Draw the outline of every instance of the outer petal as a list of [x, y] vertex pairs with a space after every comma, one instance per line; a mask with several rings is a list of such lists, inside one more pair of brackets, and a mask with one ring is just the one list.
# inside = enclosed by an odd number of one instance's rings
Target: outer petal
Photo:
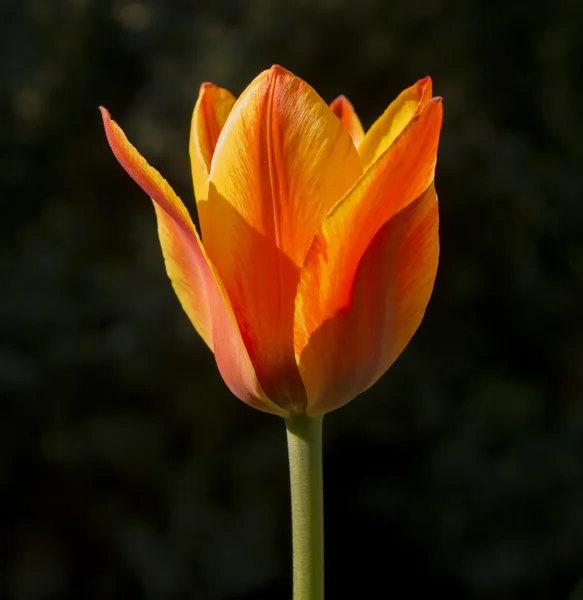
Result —
[[194, 189], [197, 204], [208, 199], [208, 180], [212, 158], [219, 135], [235, 102], [235, 98], [230, 92], [211, 83], [203, 83], [200, 89], [199, 96], [195, 105], [192, 117], [189, 148]]
[[415, 115], [423, 109], [432, 96], [432, 83], [430, 78], [426, 77], [418, 82], [413, 86], [403, 91], [389, 106], [383, 114], [372, 126], [367, 132], [358, 148], [362, 163], [365, 169], [373, 163], [390, 145], [400, 134]]
[[432, 185], [442, 116], [441, 99], [434, 99], [409, 124], [399, 137], [329, 214], [313, 243], [302, 271], [296, 302], [295, 351], [308, 395], [308, 413], [315, 414], [326, 412], [343, 404], [368, 387], [386, 370], [406, 344], [419, 323], [432, 288], [437, 262], [437, 207]]
[[152, 199], [155, 206], [161, 243], [168, 272], [180, 302], [197, 330], [214, 352], [221, 375], [232, 392], [243, 401], [263, 411], [285, 416], [287, 412], [271, 402], [265, 395], [257, 380], [248, 354], [245, 348], [227, 297], [214, 269], [205, 252], [190, 217], [183, 204], [160, 174], [152, 168], [129, 142], [117, 124], [111, 120], [108, 112], [101, 108], [107, 138], [114, 154], [122, 166]]
[[294, 300], [299, 279], [299, 271], [312, 240], [328, 210], [358, 178], [361, 172], [360, 160], [348, 134], [329, 108], [310, 86], [282, 68], [274, 67], [256, 78], [237, 101], [220, 135], [211, 166], [209, 200], [200, 210], [205, 246], [227, 290], [244, 340], [262, 387], [274, 402], [291, 410], [303, 412], [306, 401], [305, 391], [295, 359], [293, 344]]
[[340, 120], [350, 135], [356, 148], [358, 148], [362, 141], [365, 135], [364, 130], [352, 104], [345, 96], [341, 95], [334, 100], [330, 105], [331, 110], [333, 111]]

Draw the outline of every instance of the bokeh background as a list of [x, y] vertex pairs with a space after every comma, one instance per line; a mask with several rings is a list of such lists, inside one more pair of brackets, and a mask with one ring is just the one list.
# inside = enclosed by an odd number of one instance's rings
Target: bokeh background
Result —
[[209, 80], [239, 93], [260, 70], [278, 62], [310, 82], [329, 101], [342, 92], [352, 100], [367, 127], [402, 88], [429, 74], [444, 101], [445, 119], [437, 171], [440, 197], [442, 256], [434, 295], [419, 334], [379, 384], [325, 421], [325, 472], [328, 598], [425, 598], [436, 594], [456, 599], [551, 600], [566, 598], [583, 574], [583, 7], [581, 1], [435, 0], [209, 0], [200, 2], [139, 0], [2, 0], [0, 7], [0, 479], [0, 597], [9, 600], [83, 600], [282, 599], [290, 597], [290, 528], [284, 426], [280, 420], [251, 410], [229, 395], [208, 352], [181, 310], [164, 273], [151, 203], [114, 161], [104, 138], [97, 105], [106, 105], [136, 145], [193, 208], [187, 151], [189, 120], [200, 82]]

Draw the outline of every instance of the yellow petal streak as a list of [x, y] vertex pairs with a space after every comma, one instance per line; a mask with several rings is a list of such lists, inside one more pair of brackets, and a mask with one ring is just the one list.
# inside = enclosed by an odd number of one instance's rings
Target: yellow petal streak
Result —
[[426, 77], [418, 82], [413, 86], [403, 91], [389, 106], [383, 114], [366, 133], [358, 149], [364, 169], [369, 166], [388, 148], [404, 129], [414, 116], [423, 109], [432, 96], [432, 83], [430, 78]]
[[214, 351], [218, 367], [224, 380], [233, 393], [243, 401], [261, 410], [283, 416], [289, 414], [267, 398], [256, 378], [253, 367], [236, 323], [229, 300], [210, 260], [205, 252], [189, 215], [183, 204], [168, 184], [156, 170], [152, 168], [130, 143], [120, 128], [110, 117], [107, 111], [101, 108], [107, 138], [114, 154], [122, 166], [152, 199], [156, 210], [160, 240], [168, 273], [180, 302], [195, 327], [205, 341]]
[[295, 351], [308, 395], [308, 414], [316, 414], [326, 412], [348, 401], [368, 387], [389, 367], [419, 324], [432, 288], [437, 262], [437, 205], [433, 184], [437, 148], [442, 116], [441, 98], [431, 101], [409, 121], [408, 125], [351, 190], [328, 215], [314, 240], [302, 271], [296, 302]]
[[299, 412], [303, 411], [306, 403], [305, 391], [295, 359], [293, 340], [294, 301], [301, 267], [313, 239], [329, 209], [340, 199], [361, 174], [360, 160], [348, 133], [330, 109], [309, 85], [280, 67], [274, 67], [254, 80], [235, 104], [220, 135], [212, 161], [208, 202], [199, 205], [205, 246], [226, 288], [247, 349], [262, 387], [270, 398], [281, 406]]

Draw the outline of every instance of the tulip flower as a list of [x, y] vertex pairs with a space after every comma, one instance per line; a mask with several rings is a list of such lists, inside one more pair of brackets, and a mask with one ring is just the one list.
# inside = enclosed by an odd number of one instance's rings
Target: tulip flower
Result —
[[400, 355], [421, 322], [432, 291], [438, 263], [438, 210], [434, 176], [442, 113], [441, 98], [433, 98], [430, 78], [425, 78], [401, 93], [366, 133], [348, 99], [339, 96], [329, 107], [307, 83], [276, 65], [254, 79], [238, 99], [226, 90], [206, 82], [202, 85], [192, 118], [190, 140], [191, 167], [201, 233], [200, 237], [184, 205], [161, 175], [137, 152], [105, 109], [101, 109], [108, 141], [119, 163], [153, 200], [165, 266], [177, 296], [194, 327], [214, 354], [220, 373], [233, 394], [254, 408], [285, 417], [289, 432], [294, 534], [294, 587], [297, 598], [321, 598], [321, 576], [311, 571], [321, 569], [322, 533], [300, 533], [309, 540], [296, 540], [296, 531], [307, 518], [310, 529], [321, 530], [321, 485], [320, 446], [321, 416], [343, 405], [374, 384]]
[[232, 392], [251, 406], [286, 417], [293, 413], [322, 414], [341, 406], [375, 383], [403, 350], [420, 323], [431, 293], [438, 261], [438, 212], [433, 180], [442, 114], [440, 98], [431, 98], [431, 83], [428, 77], [402, 93], [365, 135], [351, 104], [341, 96], [329, 108], [309, 85], [278, 66], [259, 75], [236, 101], [229, 91], [204, 83], [194, 110], [190, 141], [190, 157], [202, 242], [185, 207], [164, 179], [138, 153], [103, 108], [103, 117], [109, 142], [120, 163], [154, 201], [166, 267], [182, 306], [206, 344], [214, 351], [219, 370]]

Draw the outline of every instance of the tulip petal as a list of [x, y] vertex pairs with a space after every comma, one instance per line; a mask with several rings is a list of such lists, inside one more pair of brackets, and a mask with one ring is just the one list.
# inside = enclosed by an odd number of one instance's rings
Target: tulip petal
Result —
[[215, 356], [221, 375], [232, 392], [243, 401], [258, 409], [282, 416], [287, 416], [287, 412], [267, 399], [257, 380], [248, 354], [245, 348], [227, 296], [212, 264], [205, 253], [195, 228], [185, 207], [169, 185], [155, 169], [151, 167], [130, 143], [121, 129], [110, 117], [106, 109], [101, 108], [107, 138], [113, 152], [122, 166], [152, 199], [156, 210], [160, 239], [168, 273], [181, 304], [197, 330], [209, 346], [214, 349]]
[[208, 180], [212, 158], [219, 135], [235, 102], [235, 98], [230, 92], [211, 83], [203, 83], [200, 88], [199, 96], [195, 105], [192, 118], [189, 148], [194, 191], [197, 204], [208, 199]]
[[417, 327], [430, 296], [437, 263], [437, 206], [433, 186], [437, 147], [442, 118], [441, 99], [436, 98], [411, 120], [402, 133], [343, 199], [330, 211], [312, 245], [303, 268], [296, 301], [295, 326], [295, 352], [308, 396], [308, 414], [319, 414], [340, 406], [371, 385], [389, 366], [402, 350]]
[[358, 148], [362, 163], [365, 169], [373, 163], [390, 145], [400, 134], [415, 115], [423, 109], [432, 96], [432, 83], [430, 78], [426, 77], [418, 82], [413, 86], [403, 91], [389, 106], [366, 133]]
[[334, 100], [330, 105], [331, 110], [334, 112], [350, 135], [356, 148], [358, 148], [362, 141], [365, 135], [362, 125], [354, 109], [352, 104], [345, 96], [341, 95]]
[[208, 203], [200, 207], [203, 239], [208, 253], [215, 265], [231, 301], [244, 340], [262, 387], [274, 402], [293, 411], [303, 412], [306, 400], [305, 390], [296, 364], [293, 343], [294, 301], [301, 267], [312, 240], [328, 210], [345, 193], [361, 174], [360, 160], [349, 135], [330, 109], [309, 85], [280, 67], [273, 67], [255, 79], [236, 102], [219, 137], [211, 167]]
[[348, 306], [341, 308], [313, 333], [300, 358], [301, 371], [309, 394], [308, 414], [313, 415], [326, 413], [343, 405], [375, 383], [387, 370], [407, 345], [420, 324], [431, 295], [436, 274], [439, 254], [437, 197], [432, 185], [425, 194], [398, 213], [381, 228], [364, 254], [352, 281]]

